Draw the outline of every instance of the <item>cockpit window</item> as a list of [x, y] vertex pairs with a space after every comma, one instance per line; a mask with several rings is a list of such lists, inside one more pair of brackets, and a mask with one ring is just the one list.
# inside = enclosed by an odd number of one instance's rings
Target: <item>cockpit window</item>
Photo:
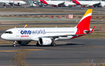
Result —
[[12, 32], [11, 31], [7, 31], [4, 33], [12, 34]]

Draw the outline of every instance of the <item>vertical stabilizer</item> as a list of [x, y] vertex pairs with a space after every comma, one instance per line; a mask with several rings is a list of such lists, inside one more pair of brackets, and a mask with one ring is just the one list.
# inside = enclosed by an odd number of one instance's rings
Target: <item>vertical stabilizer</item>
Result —
[[48, 5], [47, 1], [43, 0], [40, 0], [40, 2]]
[[72, 2], [78, 5], [81, 5], [79, 1], [75, 0], [72, 0]]
[[88, 9], [80, 21], [76, 27], [79, 28], [89, 28], [91, 17], [92, 13], [92, 9]]
[[27, 28], [27, 24], [23, 27], [26, 28]]

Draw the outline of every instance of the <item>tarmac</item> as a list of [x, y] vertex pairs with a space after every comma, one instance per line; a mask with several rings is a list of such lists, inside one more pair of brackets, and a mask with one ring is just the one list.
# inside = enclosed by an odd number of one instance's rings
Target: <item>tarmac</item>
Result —
[[30, 44], [27, 46], [23, 46], [17, 45], [16, 47], [12, 47], [12, 44], [1, 44], [0, 47], [0, 65], [4, 65], [8, 66], [10, 65], [10, 61], [12, 61], [12, 63], [15, 63], [11, 60], [13, 60], [15, 55], [17, 51], [17, 50], [21, 48], [29, 51], [29, 53], [26, 58], [26, 60], [27, 64], [37, 66], [63, 66], [76, 65], [84, 63], [104, 63], [105, 61], [105, 39], [99, 39], [83, 38], [75, 38], [77, 39], [67, 40], [63, 40], [54, 42], [56, 43], [56, 47], [46, 46], [37, 46], [34, 44]]

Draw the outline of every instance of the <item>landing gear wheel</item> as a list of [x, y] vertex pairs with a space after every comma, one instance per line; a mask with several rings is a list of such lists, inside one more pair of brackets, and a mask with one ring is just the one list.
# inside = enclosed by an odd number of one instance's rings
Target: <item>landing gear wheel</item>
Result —
[[13, 47], [16, 47], [15, 43], [14, 45], [13, 43]]
[[37, 41], [36, 46], [40, 46], [38, 42]]
[[13, 47], [16, 47], [16, 41], [12, 41], [15, 43], [13, 43]]
[[57, 45], [54, 43], [52, 44], [50, 45], [54, 47]]

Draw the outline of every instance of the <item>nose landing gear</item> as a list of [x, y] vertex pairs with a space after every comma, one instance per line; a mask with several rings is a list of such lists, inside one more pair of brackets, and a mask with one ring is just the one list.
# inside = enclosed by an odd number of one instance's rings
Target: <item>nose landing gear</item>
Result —
[[16, 47], [16, 41], [12, 41], [15, 43], [13, 43], [13, 47]]

